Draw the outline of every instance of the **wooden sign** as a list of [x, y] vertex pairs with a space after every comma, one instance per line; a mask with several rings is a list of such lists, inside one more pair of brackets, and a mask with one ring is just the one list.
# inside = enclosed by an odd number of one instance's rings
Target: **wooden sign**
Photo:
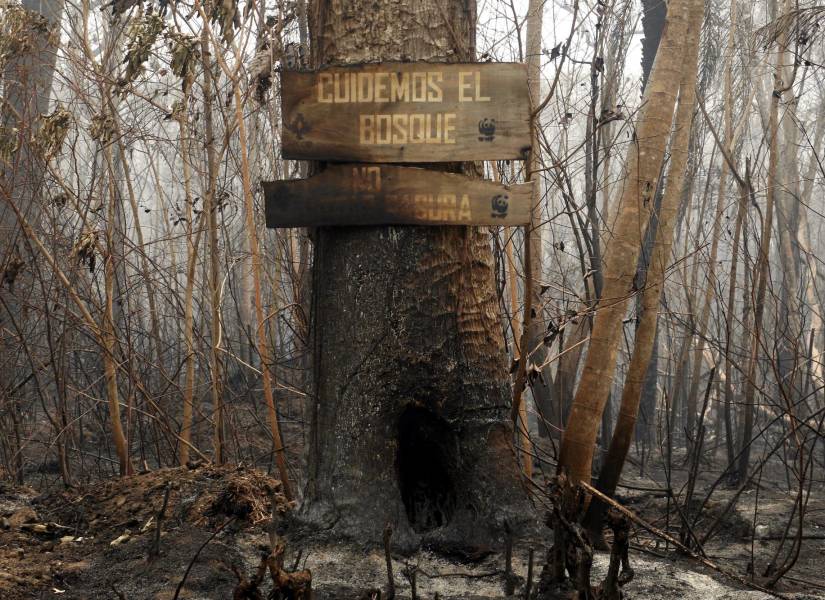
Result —
[[325, 69], [313, 72], [283, 71], [282, 76], [283, 158], [371, 162], [437, 162], [524, 159], [531, 146], [529, 97], [525, 64], [489, 63], [455, 64], [418, 62], [369, 64]]
[[303, 180], [264, 182], [267, 227], [355, 226], [403, 224], [438, 225], [520, 225], [529, 223], [532, 184], [506, 186], [482, 180], [473, 180], [461, 175], [397, 166], [339, 164], [331, 165], [319, 175]]

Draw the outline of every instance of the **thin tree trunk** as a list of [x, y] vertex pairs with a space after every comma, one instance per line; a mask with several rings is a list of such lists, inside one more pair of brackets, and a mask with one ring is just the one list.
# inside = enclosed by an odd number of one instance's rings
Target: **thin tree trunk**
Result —
[[215, 147], [215, 136], [212, 112], [213, 90], [213, 61], [210, 55], [208, 29], [204, 28], [201, 37], [201, 51], [204, 71], [203, 78], [203, 107], [205, 143], [207, 158], [207, 187], [204, 197], [204, 210], [206, 214], [209, 252], [209, 271], [208, 282], [211, 319], [210, 338], [210, 361], [211, 395], [213, 410], [214, 440], [214, 459], [217, 464], [221, 464], [225, 461], [224, 448], [224, 423], [222, 389], [222, 363], [220, 353], [222, 332], [221, 317], [219, 269], [220, 251], [218, 240], [218, 230], [216, 197], [217, 175], [218, 168]]
[[280, 429], [273, 390], [274, 373], [270, 371], [272, 363], [269, 351], [269, 343], [266, 333], [266, 322], [263, 306], [261, 287], [261, 262], [250, 178], [246, 133], [242, 110], [242, 103], [239, 83], [234, 84], [235, 108], [235, 115], [239, 133], [242, 179], [245, 202], [246, 222], [249, 249], [251, 253], [251, 261], [255, 316], [257, 328], [258, 352], [261, 363], [261, 373], [264, 396], [267, 407], [268, 417], [277, 467], [285, 495], [289, 501], [294, 498], [287, 467], [284, 445]]
[[[782, 268], [777, 319], [777, 384], [783, 387], [792, 405], [796, 406], [803, 394], [804, 378], [804, 362], [810, 359], [805, 357], [807, 343], [803, 325], [804, 297], [800, 285], [802, 264], [799, 240], [801, 208], [800, 204], [799, 163], [798, 157], [800, 132], [797, 114], [798, 102], [804, 90], [800, 89], [798, 94], [792, 93], [783, 108], [779, 146], [780, 164], [778, 168], [779, 187], [776, 204], [776, 222], [779, 260]], [[803, 405], [800, 409], [803, 418], [808, 417]], [[803, 71], [801, 88], [804, 88], [805, 76]]]
[[[119, 471], [121, 476], [131, 475], [132, 469], [127, 442], [121, 422], [120, 407], [116, 362], [117, 344], [114, 309], [113, 308], [116, 265], [115, 260], [116, 253], [111, 251], [112, 245], [111, 224], [106, 230], [108, 254], [105, 259], [104, 270], [105, 303], [103, 319], [103, 341], [104, 345], [103, 362], [113, 439], [119, 461]], [[109, 199], [109, 223], [113, 223], [114, 215], [114, 197]]]
[[[518, 311], [518, 276], [514, 254], [514, 246], [515, 242], [511, 227], [504, 227], [505, 244], [505, 252], [509, 298], [509, 324], [511, 329], [514, 349], [513, 358], [520, 361], [524, 358], [520, 345], [523, 341], [521, 324], [517, 315]], [[528, 427], [526, 404], [522, 401], [519, 410], [519, 418], [516, 424], [519, 443], [521, 449], [519, 459], [525, 477], [532, 478], [533, 473], [532, 450], [532, 443]], [[492, 163], [496, 181], [503, 182], [496, 162]]]
[[[179, 455], [180, 464], [185, 467], [189, 460], [189, 453], [192, 442], [192, 423], [195, 382], [195, 372], [197, 360], [194, 336], [194, 289], [198, 252], [203, 226], [203, 219], [197, 218], [197, 226], [193, 208], [193, 199], [191, 189], [191, 176], [189, 140], [190, 135], [187, 112], [183, 111], [179, 119], [181, 155], [186, 208], [186, 276], [184, 292], [184, 342], [186, 354], [184, 362], [185, 379], [183, 393], [182, 421], [180, 437], [181, 441]], [[188, 93], [184, 95], [185, 102], [188, 97]]]
[[[735, 452], [732, 412], [733, 394], [734, 362], [731, 355], [738, 269], [739, 249], [745, 214], [747, 210], [747, 191], [742, 185], [738, 185], [738, 201], [731, 252], [731, 261], [728, 282], [728, 292], [725, 323], [724, 376], [724, 417], [727, 463], [733, 465]], [[737, 0], [730, 0], [730, 20], [727, 44], [723, 94], [725, 127], [725, 142], [729, 155], [733, 154], [732, 110], [732, 68], [735, 32], [737, 24]], [[726, 159], [723, 166], [727, 167]]]
[[[505, 252], [507, 263], [510, 311], [511, 316], [510, 323], [513, 337], [514, 351], [514, 357], [520, 361], [528, 359], [521, 351], [520, 345], [523, 341], [521, 324], [517, 316], [518, 304], [518, 279], [513, 250], [514, 241], [509, 226], [504, 230], [507, 241]], [[516, 424], [519, 443], [521, 449], [519, 458], [523, 473], [527, 478], [532, 478], [533, 470], [532, 455], [531, 457], [532, 444], [528, 427], [526, 403], [521, 402], [519, 407], [518, 420]]]
[[755, 269], [755, 279], [754, 283], [755, 295], [753, 300], [754, 312], [753, 330], [749, 343], [749, 355], [746, 370], [745, 395], [743, 408], [745, 413], [736, 478], [737, 482], [746, 481], [749, 465], [757, 389], [758, 364], [762, 342], [763, 318], [768, 276], [770, 248], [773, 225], [773, 215], [778, 182], [779, 146], [779, 104], [783, 94], [791, 88], [793, 80], [787, 80], [785, 68], [787, 36], [783, 34], [779, 40], [774, 65], [774, 87], [771, 96], [768, 136], [769, 149], [766, 200], [759, 252]]
[[[518, 416], [515, 423], [520, 433], [522, 448], [521, 458], [524, 471], [528, 477], [532, 476], [532, 462], [526, 405], [523, 399], [523, 385], [518, 381], [528, 366], [527, 362], [534, 361], [542, 365], [546, 352], [543, 342], [543, 323], [539, 282], [541, 278], [543, 257], [542, 230], [541, 178], [536, 176], [540, 167], [540, 158], [537, 117], [534, 116], [532, 131], [533, 140], [526, 180], [531, 181], [537, 179], [532, 188], [530, 225], [526, 228], [527, 262], [526, 267], [529, 271], [525, 287], [524, 331], [521, 340], [519, 371], [513, 400]], [[530, 97], [530, 104], [533, 110], [541, 104], [541, 43], [544, 0], [529, 0], [527, 17], [527, 75]], [[535, 402], [537, 394], [534, 390], [533, 395]]]

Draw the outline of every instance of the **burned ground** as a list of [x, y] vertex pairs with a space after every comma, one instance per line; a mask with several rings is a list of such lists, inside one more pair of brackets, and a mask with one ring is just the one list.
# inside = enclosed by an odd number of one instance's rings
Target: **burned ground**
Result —
[[[191, 561], [192, 565], [179, 598], [230, 599], [238, 583], [237, 572], [251, 577], [270, 538], [273, 498], [277, 516], [288, 510], [277, 480], [248, 467], [194, 466], [190, 468], [163, 469], [75, 489], [38, 494], [34, 489], [4, 484], [0, 491], [0, 598], [12, 600], [34, 598], [89, 599], [93, 598], [172, 599]], [[631, 534], [631, 562], [637, 577], [624, 589], [627, 599], [713, 598], [735, 600], [769, 598], [765, 593], [749, 590], [686, 557], [673, 552], [664, 542], [636, 527]], [[424, 549], [405, 555], [392, 551], [397, 597], [410, 598], [409, 573], [415, 571], [418, 597], [459, 600], [505, 598], [503, 546], [474, 556], [438, 554]], [[386, 568], [382, 549], [349, 541], [314, 543], [309, 537], [291, 545], [287, 536], [286, 567], [311, 569], [316, 599], [354, 600], [370, 589], [386, 589]], [[776, 531], [781, 528], [779, 515], [787, 515], [793, 498], [779, 490], [762, 488], [755, 531], [753, 524], [755, 490], [747, 491], [706, 549], [709, 558], [728, 569], [745, 574], [753, 548], [757, 582], [765, 582], [760, 572], [776, 548]], [[820, 562], [825, 548], [825, 504], [819, 496], [809, 502], [807, 539], [798, 565], [775, 591], [798, 600], [825, 598]], [[649, 522], [662, 529], [675, 519], [672, 505], [669, 518], [667, 496], [655, 479], [628, 476], [621, 491], [623, 502]], [[523, 595], [530, 547], [534, 550], [534, 580], [538, 579], [548, 546], [550, 531], [543, 535], [514, 539], [513, 564], [517, 593]], [[149, 561], [157, 529], [157, 518], [168, 488], [169, 496], [160, 531], [159, 556]], [[720, 490], [702, 519], [715, 519], [731, 491]], [[605, 576], [608, 554], [597, 553], [594, 560], [594, 582]]]

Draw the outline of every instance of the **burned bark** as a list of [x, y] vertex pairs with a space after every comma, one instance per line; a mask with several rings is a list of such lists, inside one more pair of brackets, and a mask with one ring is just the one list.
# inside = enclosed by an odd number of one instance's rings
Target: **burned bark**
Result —
[[[509, 410], [510, 391], [493, 276], [493, 263], [487, 229], [472, 227], [368, 227], [359, 228], [319, 228], [315, 233], [312, 315], [315, 391], [312, 401], [308, 483], [301, 518], [329, 534], [379, 545], [385, 523], [393, 525], [395, 548], [411, 549], [422, 543], [434, 546], [490, 546], [498, 543], [505, 520], [515, 525], [523, 519], [527, 502], [514, 457]], [[314, 65], [339, 65], [363, 62], [420, 60], [449, 62], [474, 60], [475, 4], [472, 0], [385, 2], [319, 0], [314, 7], [311, 23]]]

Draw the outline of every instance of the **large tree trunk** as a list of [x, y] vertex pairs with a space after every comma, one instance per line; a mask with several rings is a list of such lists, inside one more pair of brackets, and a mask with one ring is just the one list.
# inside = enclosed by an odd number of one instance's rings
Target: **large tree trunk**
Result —
[[288, 472], [284, 446], [278, 417], [273, 389], [276, 379], [276, 375], [270, 358], [262, 296], [261, 274], [262, 270], [258, 235], [254, 217], [254, 206], [247, 147], [247, 141], [242, 109], [242, 103], [239, 82], [235, 82], [234, 96], [235, 101], [236, 121], [238, 126], [242, 176], [245, 207], [246, 226], [248, 238], [248, 247], [251, 254], [251, 277], [253, 284], [255, 317], [258, 346], [257, 351], [260, 358], [261, 372], [261, 379], [276, 463], [285, 495], [288, 500], [293, 500], [294, 496]]
[[2, 93], [0, 100], [0, 130], [17, 148], [6, 161], [0, 156], [0, 272], [4, 280], [0, 290], [3, 307], [0, 311], [0, 362], [5, 370], [1, 389], [12, 389], [17, 380], [16, 364], [24, 346], [18, 336], [25, 336], [36, 353], [46, 345], [43, 323], [36, 320], [29, 320], [26, 308], [44, 300], [32, 283], [32, 256], [21, 232], [20, 223], [12, 206], [16, 207], [35, 229], [39, 230], [41, 215], [39, 200], [45, 171], [43, 152], [38, 149], [35, 141], [40, 125], [40, 115], [48, 113], [52, 87], [63, 4], [62, 0], [24, 0], [19, 7], [8, 7], [2, 27], [4, 34], [16, 39], [26, 38], [25, 51], [12, 53], [1, 65]]
[[[8, 162], [0, 160], [0, 194], [16, 204], [23, 214], [35, 224], [39, 216], [36, 200], [45, 170], [40, 156], [31, 141], [38, 128], [40, 115], [48, 112], [57, 53], [54, 43], [59, 39], [59, 27], [63, 9], [63, 0], [36, 1], [24, 0], [21, 5], [27, 16], [22, 30], [11, 35], [25, 36], [29, 43], [29, 51], [11, 55], [2, 70], [3, 95], [0, 99], [0, 127], [6, 130], [17, 129], [19, 147]], [[0, 266], [7, 260], [16, 243], [22, 244], [19, 224], [14, 212], [4, 201], [0, 207]]]
[[[40, 115], [48, 113], [63, 6], [62, 0], [23, 0], [19, 8], [7, 4], [4, 10], [5, 22], [0, 25], [3, 34], [20, 41], [23, 51], [13, 52], [0, 65], [2, 92], [0, 99], [0, 134], [17, 148], [7, 157], [0, 156], [0, 284], [0, 364], [3, 370], [3, 380], [0, 384], [0, 412], [20, 413], [22, 406], [18, 403], [36, 383], [36, 376], [28, 386], [18, 386], [29, 368], [17, 368], [28, 360], [23, 353], [34, 352], [38, 361], [47, 366], [54, 357], [41, 354], [48, 345], [47, 332], [42, 319], [30, 319], [28, 307], [41, 305], [46, 301], [43, 296], [45, 287], [36, 285], [34, 276], [36, 255], [22, 233], [21, 220], [27, 220], [39, 233], [42, 215], [40, 198], [45, 167], [43, 154], [35, 142], [40, 125]], [[24, 455], [19, 436], [15, 450], [16, 475], [22, 484]], [[57, 386], [49, 382], [48, 389], [37, 391], [53, 398], [58, 396]], [[17, 433], [21, 415], [15, 413], [12, 418]], [[58, 454], [63, 444], [58, 441]], [[61, 464], [66, 464], [61, 454]]]
[[642, 0], [642, 19], [643, 31], [641, 64], [642, 68], [642, 91], [646, 87], [653, 65], [664, 29], [667, 13], [667, 3], [655, 0]]
[[[393, 544], [409, 547], [421, 543], [494, 544], [506, 519], [514, 525], [527, 504], [513, 453], [507, 368], [493, 277], [493, 263], [487, 229], [466, 227], [376, 227], [372, 228], [323, 228], [316, 231], [312, 318], [315, 387], [309, 445], [309, 478], [302, 515], [306, 520], [331, 529], [329, 533], [376, 544], [388, 522], [394, 527]], [[317, 0], [312, 17], [313, 57], [315, 65], [391, 60], [473, 61], [476, 4], [473, 0], [367, 1]]]

